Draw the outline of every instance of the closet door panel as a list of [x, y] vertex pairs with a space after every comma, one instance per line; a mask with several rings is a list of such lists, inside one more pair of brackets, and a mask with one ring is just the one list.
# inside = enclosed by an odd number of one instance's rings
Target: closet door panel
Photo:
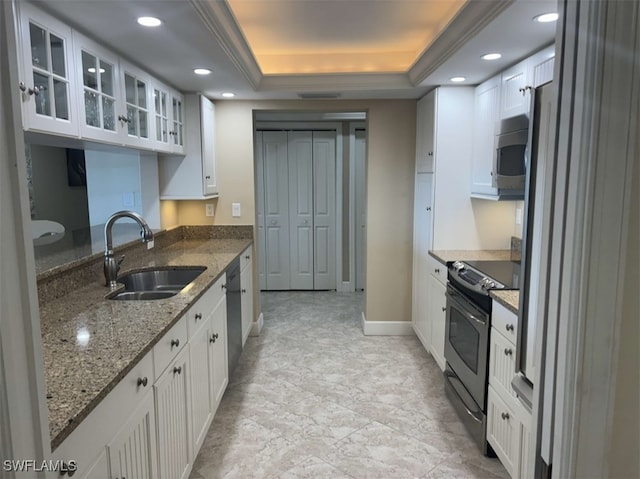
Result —
[[265, 251], [266, 255], [265, 274], [266, 290], [290, 290], [289, 228], [288, 166], [287, 153], [287, 139], [286, 132], [272, 132], [264, 131], [263, 136], [263, 160], [265, 199], [264, 206], [265, 228]]
[[335, 213], [336, 193], [335, 183], [336, 173], [336, 147], [335, 132], [321, 132], [313, 132], [313, 177], [314, 237], [314, 289], [319, 290], [336, 289], [336, 282], [335, 273], [336, 269], [335, 260], [336, 256], [335, 249], [336, 211]]
[[313, 135], [311, 131], [290, 131], [288, 135], [289, 189], [290, 225], [291, 288], [297, 290], [310, 290], [314, 289], [313, 266], [313, 252], [314, 246], [313, 233]]

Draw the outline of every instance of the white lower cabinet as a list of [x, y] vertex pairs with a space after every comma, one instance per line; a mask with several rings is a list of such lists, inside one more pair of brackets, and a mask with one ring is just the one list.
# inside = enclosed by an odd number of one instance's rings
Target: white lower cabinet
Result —
[[487, 439], [510, 475], [515, 478], [531, 477], [533, 454], [531, 442], [531, 412], [522, 405], [510, 383], [515, 374], [516, 340], [517, 315], [494, 301], [492, 313], [492, 326], [490, 334], [490, 344], [489, 383], [487, 405]]
[[[227, 282], [224, 272], [164, 335], [82, 422], [51, 454], [51, 460], [64, 462], [69, 472], [82, 479], [182, 479], [187, 478], [228, 384], [226, 291], [222, 286]], [[252, 274], [251, 246], [243, 254], [242, 264], [249, 278]], [[252, 283], [247, 283], [245, 296], [252, 297]], [[46, 474], [46, 478], [60, 477], [57, 471]]]
[[154, 395], [150, 390], [121, 430], [107, 446], [109, 467], [112, 478], [125, 479], [152, 479], [158, 477], [157, 471], [156, 442], [156, 426], [154, 406]]
[[221, 400], [227, 385], [229, 377], [228, 375], [227, 340], [227, 318], [226, 297], [223, 297], [214, 308], [211, 319], [211, 329], [209, 342], [210, 346], [211, 394], [212, 402], [212, 410], [214, 415]]
[[445, 266], [437, 267], [438, 272], [435, 274], [430, 274], [428, 280], [428, 288], [427, 293], [430, 329], [430, 351], [440, 368], [444, 371], [446, 363], [444, 355], [446, 324], [446, 285], [440, 281], [440, 268], [446, 270]]
[[158, 477], [169, 479], [182, 479], [188, 477], [191, 469], [191, 462], [190, 447], [191, 442], [190, 431], [190, 379], [189, 348], [185, 347], [157, 381], [154, 385], [155, 405], [158, 445]]

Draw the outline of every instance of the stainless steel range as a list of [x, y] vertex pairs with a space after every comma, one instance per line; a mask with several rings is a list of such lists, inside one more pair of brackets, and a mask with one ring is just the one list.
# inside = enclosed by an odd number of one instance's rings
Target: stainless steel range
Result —
[[445, 391], [470, 434], [478, 444], [485, 455], [493, 455], [492, 451], [486, 440], [486, 406], [492, 299], [489, 294], [491, 290], [504, 289], [518, 289], [520, 281], [520, 264], [509, 261], [456, 261], [448, 267], [447, 304], [445, 343], [445, 357], [447, 364], [445, 371]]

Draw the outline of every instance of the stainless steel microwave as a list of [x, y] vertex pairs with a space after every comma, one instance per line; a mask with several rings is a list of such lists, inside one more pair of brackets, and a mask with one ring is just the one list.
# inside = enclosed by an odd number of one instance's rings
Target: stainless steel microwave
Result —
[[502, 120], [499, 123], [495, 140], [495, 150], [492, 179], [492, 187], [497, 188], [500, 195], [519, 196], [524, 197], [526, 174], [526, 155], [529, 125], [529, 118], [525, 115], [520, 115]]

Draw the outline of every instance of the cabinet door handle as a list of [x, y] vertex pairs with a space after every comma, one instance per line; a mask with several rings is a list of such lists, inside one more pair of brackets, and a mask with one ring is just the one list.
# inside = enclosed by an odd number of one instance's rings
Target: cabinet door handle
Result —
[[513, 350], [510, 348], [505, 348], [504, 353], [507, 356], [511, 356], [513, 354]]
[[429, 151], [431, 152], [428, 152], [428, 156], [431, 157], [433, 156], [433, 151]]
[[512, 324], [507, 324], [505, 327], [507, 331], [514, 331], [514, 325]]
[[250, 255], [246, 255], [245, 258], [247, 260], [249, 260], [251, 258]]
[[180, 343], [179, 339], [172, 339], [171, 342], [171, 348], [176, 347], [178, 347]]
[[221, 287], [222, 290], [226, 290], [227, 289], [227, 285], [226, 284], [222, 284]]
[[205, 179], [210, 179], [211, 177], [212, 176], [207, 176], [209, 175], [205, 176]]
[[445, 312], [446, 312], [446, 307], [442, 307], [442, 311]]
[[510, 418], [510, 417], [509, 413], [503, 413], [505, 412], [501, 413], [501, 416], [503, 420], [509, 420]]
[[431, 211], [431, 207], [426, 207], [426, 211]]
[[216, 333], [212, 335], [210, 339], [210, 343], [215, 343], [219, 336], [219, 335], [220, 334]]
[[195, 315], [195, 319], [196, 321], [202, 319], [202, 314], [200, 313], [196, 313]]
[[137, 385], [138, 387], [143, 386], [141, 387], [146, 387], [148, 383], [148, 378], [146, 377], [142, 378], [138, 378], [137, 381]]
[[180, 366], [176, 367], [174, 367], [173, 372], [175, 374], [181, 374], [182, 370], [182, 367]]
[[440, 273], [440, 269], [439, 268], [435, 268], [435, 270], [434, 270], [436, 274]]
[[244, 294], [247, 292], [246, 289], [242, 289], [241, 292]]

